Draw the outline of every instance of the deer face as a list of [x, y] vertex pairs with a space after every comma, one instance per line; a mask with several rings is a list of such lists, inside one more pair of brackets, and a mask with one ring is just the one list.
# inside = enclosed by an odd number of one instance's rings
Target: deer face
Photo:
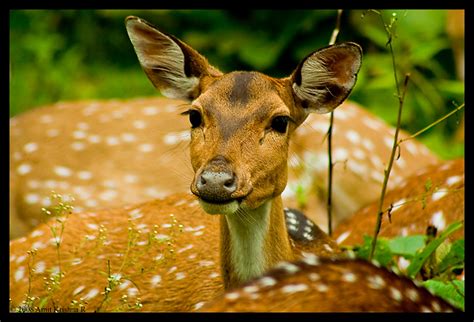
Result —
[[190, 100], [189, 109], [182, 114], [188, 114], [191, 127], [191, 141], [190, 145], [191, 161], [195, 174], [190, 190], [198, 197], [204, 210], [209, 213], [230, 214], [240, 209], [255, 209], [281, 194], [287, 184], [287, 167], [288, 145], [291, 134], [305, 119], [310, 112], [325, 113], [333, 110], [346, 98], [355, 83], [361, 60], [361, 48], [353, 43], [344, 43], [319, 50], [306, 57], [289, 77], [281, 79], [272, 78], [257, 72], [232, 72], [225, 75], [207, 63], [206, 59], [186, 44], [172, 36], [162, 33], [146, 22], [136, 17], [129, 17], [126, 21], [127, 30], [142, 67], [152, 82], [165, 96]]

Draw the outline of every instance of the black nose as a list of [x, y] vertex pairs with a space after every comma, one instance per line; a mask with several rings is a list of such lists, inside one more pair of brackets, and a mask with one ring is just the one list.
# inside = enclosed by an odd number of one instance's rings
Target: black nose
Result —
[[199, 193], [199, 197], [206, 201], [215, 202], [225, 202], [231, 200], [231, 194], [237, 190], [237, 187], [235, 175], [232, 173], [221, 171], [216, 171], [206, 170], [201, 173], [197, 179], [196, 186]]
[[204, 168], [202, 172], [198, 176], [195, 181], [195, 192], [202, 200], [215, 203], [223, 203], [231, 201], [232, 199], [231, 195], [237, 190], [237, 180], [230, 163], [224, 156], [218, 155], [211, 160]]

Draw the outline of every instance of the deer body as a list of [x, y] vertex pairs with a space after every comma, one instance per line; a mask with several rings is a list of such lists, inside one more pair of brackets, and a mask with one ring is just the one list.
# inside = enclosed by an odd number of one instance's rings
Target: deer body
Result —
[[451, 312], [458, 311], [449, 304], [433, 295], [407, 278], [401, 277], [383, 268], [377, 267], [365, 261], [340, 258], [336, 259], [321, 259], [316, 256], [309, 256], [301, 261], [289, 262], [283, 262], [275, 268], [261, 276], [237, 288], [226, 292], [204, 306], [200, 311], [207, 312], [363, 312]]

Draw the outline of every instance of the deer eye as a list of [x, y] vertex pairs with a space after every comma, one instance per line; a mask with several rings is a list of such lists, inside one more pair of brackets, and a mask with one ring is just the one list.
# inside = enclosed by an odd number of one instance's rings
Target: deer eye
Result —
[[202, 123], [202, 117], [199, 111], [193, 110], [189, 110], [188, 112], [189, 118], [190, 124], [191, 122], [191, 127], [194, 128], [199, 127]]
[[280, 133], [286, 133], [286, 132], [290, 118], [287, 116], [278, 116], [274, 117], [271, 123], [271, 128], [276, 131]]

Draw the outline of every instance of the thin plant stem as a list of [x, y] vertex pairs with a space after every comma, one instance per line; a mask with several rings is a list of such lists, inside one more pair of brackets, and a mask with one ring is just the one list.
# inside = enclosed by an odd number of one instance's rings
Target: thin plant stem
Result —
[[368, 259], [372, 261], [374, 254], [378, 235], [380, 231], [383, 214], [383, 204], [391, 171], [398, 145], [398, 137], [401, 125], [401, 118], [404, 100], [410, 75], [406, 73], [404, 83], [403, 92], [401, 95], [398, 81], [395, 57], [392, 44], [392, 34], [385, 22], [381, 13], [378, 13], [388, 37], [388, 44], [392, 60], [393, 71], [399, 105], [397, 121], [391, 153], [387, 167], [384, 171], [384, 178], [378, 206], [376, 223], [374, 231], [374, 238], [372, 239], [370, 251]]
[[424, 128], [420, 130], [414, 134], [400, 140], [399, 143], [400, 144], [406, 141], [413, 139], [419, 135], [425, 132], [436, 125], [443, 121], [460, 110], [465, 107], [465, 103], [462, 104], [450, 112]]
[[[328, 235], [331, 236], [332, 234], [332, 187], [333, 167], [334, 165], [332, 161], [332, 132], [333, 126], [334, 112], [330, 112], [330, 121], [328, 130], [327, 134], [328, 144], [328, 182], [327, 205], [328, 231]], [[338, 9], [337, 14], [336, 25], [334, 29], [330, 40], [329, 45], [333, 45], [336, 41], [340, 30], [340, 26], [342, 13], [343, 9]]]

